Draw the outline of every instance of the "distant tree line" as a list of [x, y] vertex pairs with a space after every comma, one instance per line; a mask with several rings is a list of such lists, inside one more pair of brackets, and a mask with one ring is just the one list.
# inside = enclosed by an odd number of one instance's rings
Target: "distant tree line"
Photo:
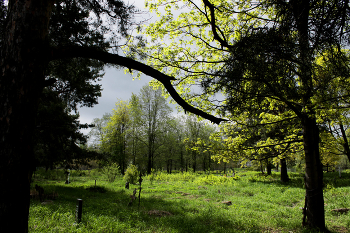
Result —
[[210, 135], [214, 133], [216, 129], [212, 124], [206, 124], [202, 121], [198, 121], [193, 115], [185, 115], [173, 116], [171, 107], [168, 104], [166, 99], [162, 95], [161, 89], [154, 89], [153, 87], [146, 85], [140, 91], [139, 95], [133, 94], [129, 100], [125, 101], [121, 100], [116, 103], [115, 108], [111, 113], [107, 113], [101, 118], [95, 118], [92, 123], [95, 127], [91, 130], [89, 134], [91, 141], [90, 148], [93, 148], [103, 155], [102, 163], [117, 163], [120, 167], [122, 173], [124, 174], [127, 166], [131, 163], [138, 166], [146, 172], [150, 173], [152, 169], [163, 169], [170, 173], [174, 170], [189, 171], [204, 170], [211, 169], [214, 162], [211, 158], [211, 152], [203, 147], [196, 146], [197, 141], [203, 141], [208, 145], [214, 141], [210, 139]]

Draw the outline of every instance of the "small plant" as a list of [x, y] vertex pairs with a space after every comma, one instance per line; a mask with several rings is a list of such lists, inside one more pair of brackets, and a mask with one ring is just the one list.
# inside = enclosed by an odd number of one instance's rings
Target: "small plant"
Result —
[[120, 172], [120, 167], [115, 163], [113, 163], [109, 165], [103, 167], [102, 172], [104, 174], [107, 176], [107, 180], [110, 182], [114, 182], [118, 174], [119, 176]]
[[127, 168], [125, 172], [125, 174], [123, 178], [126, 182], [128, 182], [132, 184], [136, 184], [136, 183], [138, 179], [139, 174], [138, 170], [136, 166], [132, 164], [130, 164]]
[[151, 184], [152, 186], [153, 182], [155, 179], [156, 172], [155, 169], [152, 168], [151, 171], [151, 175], [150, 173], [149, 178]]

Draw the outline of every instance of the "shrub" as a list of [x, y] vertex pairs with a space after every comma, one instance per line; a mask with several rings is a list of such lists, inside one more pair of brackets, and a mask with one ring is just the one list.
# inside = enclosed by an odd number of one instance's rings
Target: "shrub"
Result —
[[237, 176], [233, 177], [219, 176], [214, 175], [210, 174], [212, 175], [203, 176], [199, 177], [196, 181], [196, 183], [200, 184], [213, 185], [217, 185], [221, 184], [230, 183], [235, 182], [233, 181], [237, 180], [241, 178]]
[[106, 175], [107, 176], [107, 180], [110, 182], [114, 182], [118, 174], [120, 174], [120, 168], [116, 163], [112, 163], [112, 164], [105, 166], [102, 168], [102, 173]]
[[151, 184], [153, 184], [154, 179], [155, 181], [155, 174], [156, 176], [155, 172], [156, 173], [155, 169], [152, 168], [151, 170], [151, 174], [149, 175], [148, 176]]
[[136, 184], [136, 183], [138, 179], [139, 174], [138, 170], [136, 166], [132, 164], [130, 164], [127, 168], [125, 174], [123, 178], [126, 182], [128, 182], [132, 184]]

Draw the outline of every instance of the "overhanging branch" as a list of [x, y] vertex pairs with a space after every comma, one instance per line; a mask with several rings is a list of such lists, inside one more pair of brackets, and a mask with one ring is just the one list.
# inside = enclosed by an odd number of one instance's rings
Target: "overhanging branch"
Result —
[[126, 57], [98, 50], [94, 48], [75, 46], [68, 46], [70, 47], [54, 48], [51, 51], [50, 60], [54, 60], [66, 58], [82, 57], [83, 58], [95, 59], [103, 62], [122, 66], [131, 69], [139, 71], [161, 82], [171, 96], [184, 110], [192, 113], [202, 117], [214, 123], [218, 124], [226, 119], [218, 118], [205, 112], [190, 105], [180, 96], [172, 85], [170, 80], [176, 80], [175, 78], [167, 75], [145, 64]]

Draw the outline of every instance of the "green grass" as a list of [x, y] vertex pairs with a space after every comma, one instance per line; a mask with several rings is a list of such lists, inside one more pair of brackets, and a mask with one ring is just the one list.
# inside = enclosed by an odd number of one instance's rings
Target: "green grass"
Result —
[[[124, 188], [125, 183], [120, 176], [112, 183], [107, 182], [107, 177], [96, 171], [73, 171], [70, 176], [71, 184], [64, 184], [64, 177], [56, 174], [52, 175], [37, 171], [32, 186], [38, 184], [45, 188], [45, 193], [58, 193], [57, 199], [45, 204], [35, 199], [31, 201], [29, 221], [29, 232], [36, 232], [187, 232], [310, 232], [301, 227], [305, 190], [303, 188], [303, 179], [301, 174], [293, 173], [289, 174], [292, 180], [287, 184], [279, 182], [279, 173], [274, 173], [270, 176], [263, 176], [256, 172], [240, 171], [235, 178], [204, 174], [184, 173], [167, 174], [159, 172], [152, 177], [145, 177], [142, 186], [140, 208], [137, 199], [132, 206], [128, 206], [132, 192], [139, 185], [130, 185], [129, 191]], [[326, 218], [327, 227], [334, 232], [350, 232], [350, 213], [344, 214], [336, 214], [330, 210], [337, 208], [350, 208], [350, 172], [343, 172], [342, 179], [335, 179], [337, 173], [325, 173], [325, 187], [324, 191]], [[75, 224], [75, 213], [77, 198], [83, 199], [83, 215], [81, 224]], [[232, 205], [223, 204], [222, 201], [231, 201]], [[92, 188], [97, 180], [97, 188]]]

